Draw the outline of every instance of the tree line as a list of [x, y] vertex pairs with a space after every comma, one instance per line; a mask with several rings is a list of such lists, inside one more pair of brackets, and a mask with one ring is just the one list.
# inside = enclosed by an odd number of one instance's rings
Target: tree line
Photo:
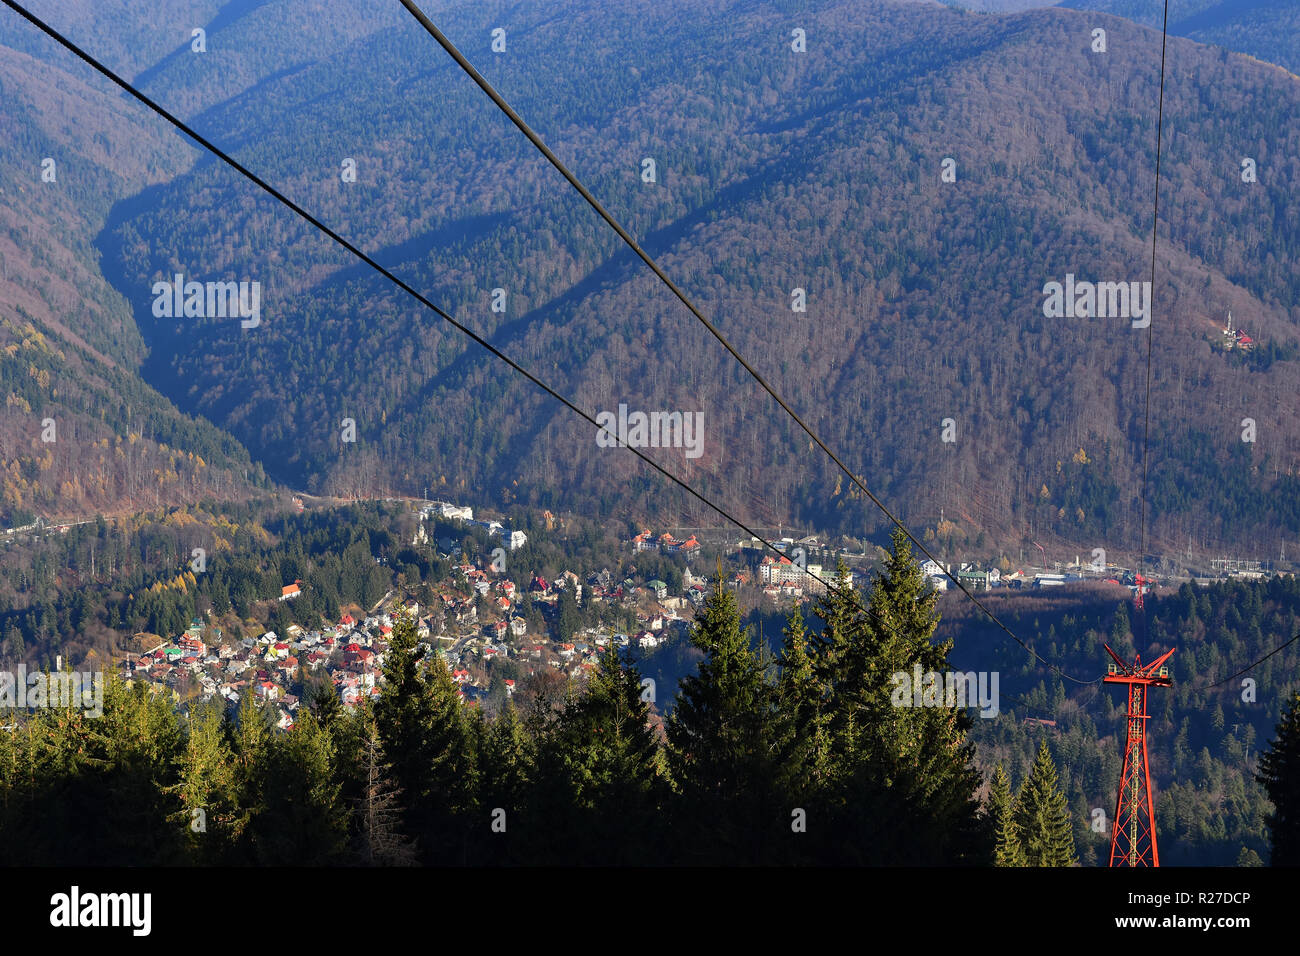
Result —
[[[140, 685], [111, 680], [100, 720], [71, 709], [46, 709], [0, 733], [0, 853], [6, 863], [479, 865], [613, 864], [1073, 865], [1077, 860], [1066, 798], [1046, 740], [1015, 797], [1000, 765], [987, 785], [976, 767], [966, 711], [946, 706], [909, 706], [894, 695], [892, 674], [946, 670], [952, 641], [935, 640], [936, 603], [901, 533], [863, 604], [846, 590], [831, 591], [806, 618], [796, 607], [787, 620], [779, 652], [771, 653], [744, 632], [734, 595], [717, 580], [690, 635], [701, 665], [679, 683], [675, 706], [665, 720], [632, 661], [611, 648], [584, 686], [536, 683], [490, 718], [462, 702], [446, 662], [420, 642], [409, 616], [395, 623], [377, 700], [345, 710], [331, 684], [316, 690], [287, 733], [277, 733], [251, 695], [233, 712], [201, 705], [184, 715]], [[1271, 818], [1277, 863], [1294, 856], [1298, 727], [1294, 700], [1259, 775], [1277, 809]]]

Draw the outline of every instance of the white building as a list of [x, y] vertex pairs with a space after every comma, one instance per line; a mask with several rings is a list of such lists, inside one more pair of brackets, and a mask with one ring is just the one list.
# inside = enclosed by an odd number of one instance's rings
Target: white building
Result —
[[819, 564], [809, 564], [805, 569], [785, 558], [778, 560], [768, 556], [761, 562], [759, 570], [759, 582], [763, 587], [779, 586], [787, 584], [794, 585], [814, 593], [821, 593], [826, 589], [822, 582], [829, 579], [823, 573], [823, 567]]
[[437, 513], [443, 518], [473, 521], [473, 511], [471, 507], [465, 506], [457, 506], [448, 502], [436, 501], [421, 512], [421, 517], [426, 517], [430, 514]]

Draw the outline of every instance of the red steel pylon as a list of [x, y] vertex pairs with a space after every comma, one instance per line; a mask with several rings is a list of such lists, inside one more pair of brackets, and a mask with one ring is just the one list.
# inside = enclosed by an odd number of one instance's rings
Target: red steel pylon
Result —
[[1109, 866], [1159, 866], [1158, 854], [1145, 732], [1147, 687], [1152, 686], [1169, 686], [1171, 682], [1166, 662], [1174, 652], [1173, 648], [1150, 664], [1143, 665], [1139, 653], [1134, 664], [1126, 664], [1106, 644], [1105, 649], [1113, 660], [1103, 681], [1127, 685], [1126, 744], [1113, 828]]

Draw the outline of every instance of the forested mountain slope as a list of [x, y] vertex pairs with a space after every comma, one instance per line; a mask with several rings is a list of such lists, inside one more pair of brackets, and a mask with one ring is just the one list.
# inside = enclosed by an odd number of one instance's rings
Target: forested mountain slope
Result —
[[[443, 18], [449, 33], [719, 325], [834, 446], [917, 525], [935, 524], [942, 506], [964, 534], [1137, 545], [1146, 337], [1123, 319], [1045, 319], [1043, 285], [1052, 280], [1140, 281], [1149, 277], [1160, 34], [1124, 21], [1055, 9], [998, 18], [915, 4], [711, 5], [686, 1], [650, 12], [635, 4], [458, 8]], [[415, 24], [377, 33], [204, 116], [204, 126], [248, 163], [587, 408], [703, 410], [707, 427], [702, 457], [652, 451], [747, 518], [793, 515], [859, 528], [876, 518], [848, 494], [684, 310], [659, 287]], [[630, 456], [598, 447], [586, 427], [357, 266], [231, 173], [206, 160], [130, 212], [102, 241], [108, 265], [154, 347], [145, 376], [182, 406], [226, 426], [281, 478], [315, 489], [354, 491], [450, 486], [465, 494], [658, 514], [693, 507], [642, 475]], [[1299, 152], [1296, 83], [1282, 72], [1175, 38], [1166, 82], [1161, 235], [1154, 300], [1152, 507], [1157, 544], [1185, 547], [1248, 541], [1270, 549], [1300, 527], [1294, 492], [1298, 213], [1288, 194]], [[228, 322], [153, 319], [150, 283], [176, 272], [262, 277], [267, 320], [253, 335]], [[1247, 360], [1211, 353], [1229, 309], [1262, 347]], [[1110, 52], [1092, 54], [1089, 31], [1101, 21], [1110, 28]], [[812, 41], [801, 55], [789, 47], [796, 20]], [[1241, 157], [1257, 161], [1258, 183], [1242, 182]], [[808, 313], [791, 312], [793, 288], [807, 289]], [[491, 52], [491, 29], [507, 29], [506, 53]], [[1257, 442], [1241, 441], [1243, 417], [1258, 422]], [[358, 442], [341, 442], [343, 418], [356, 421]], [[357, 183], [340, 181], [346, 158], [357, 160]], [[957, 182], [940, 181], [944, 158], [955, 159]], [[945, 417], [957, 423], [957, 442], [940, 440]], [[656, 160], [656, 183], [642, 181], [643, 159]], [[491, 311], [494, 288], [505, 289], [505, 313]]]
[[[1168, 29], [1171, 35], [1188, 38], [1207, 45], [1219, 46], [1279, 65], [1293, 73], [1300, 73], [1300, 7], [1291, 0], [1168, 0]], [[946, 5], [984, 12], [999, 13], [1059, 5], [1063, 7], [1113, 14], [1159, 30], [1165, 22], [1166, 0], [942, 0]]]
[[0, 291], [0, 504], [0, 525], [23, 525], [36, 516], [68, 518], [195, 500], [201, 496], [244, 497], [259, 471], [236, 441], [208, 422], [184, 416], [137, 375], [145, 348], [128, 304], [104, 279], [94, 241], [115, 202], [177, 173], [189, 159], [189, 150], [151, 119], [130, 108], [81, 74], [0, 46]]
[[[1300, 7], [1290, 0], [1172, 0], [1169, 4], [1169, 30], [1171, 34], [1240, 52], [1281, 66], [1293, 73], [1300, 73]], [[1063, 6], [1115, 14], [1159, 29], [1164, 17], [1164, 0], [1065, 0]]]

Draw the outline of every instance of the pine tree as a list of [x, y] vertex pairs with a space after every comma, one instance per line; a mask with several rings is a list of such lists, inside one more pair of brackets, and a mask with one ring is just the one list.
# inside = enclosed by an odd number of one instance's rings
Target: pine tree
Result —
[[1257, 779], [1275, 808], [1266, 820], [1270, 833], [1271, 852], [1270, 861], [1271, 866], [1300, 866], [1300, 692], [1292, 696], [1289, 708], [1276, 729], [1276, 735], [1268, 750], [1261, 754]]
[[481, 728], [481, 743], [479, 753], [479, 791], [478, 802], [481, 810], [492, 814], [505, 813], [497, 819], [505, 825], [505, 831], [491, 830], [479, 843], [485, 848], [485, 858], [499, 862], [515, 862], [520, 846], [529, 843], [523, 833], [532, 825], [539, 825], [530, 805], [531, 790], [536, 774], [536, 759], [533, 743], [513, 703], [508, 698], [497, 716]]
[[227, 717], [224, 730], [233, 758], [234, 779], [236, 794], [235, 811], [229, 825], [233, 843], [232, 849], [238, 861], [251, 863], [253, 859], [251, 824], [257, 812], [263, 805], [263, 785], [272, 732], [270, 717], [265, 707], [257, 703], [251, 688], [246, 688], [241, 696], [237, 712], [233, 722]]
[[383, 670], [383, 688], [375, 711], [382, 747], [392, 764], [394, 779], [405, 800], [407, 830], [421, 845], [429, 862], [445, 864], [466, 861], [468, 825], [475, 806], [476, 779], [474, 741], [456, 685], [445, 662], [437, 656], [422, 667], [414, 621], [405, 614], [394, 624]]
[[328, 735], [310, 713], [300, 711], [291, 730], [270, 740], [264, 755], [261, 783], [262, 802], [255, 810], [250, 827], [254, 856], [259, 865], [326, 865], [340, 860], [346, 831], [346, 811], [339, 798], [339, 785], [333, 775], [333, 746]]
[[182, 807], [173, 820], [187, 836], [187, 854], [192, 862], [202, 864], [218, 864], [228, 860], [237, 836], [232, 829], [238, 816], [237, 805], [238, 792], [234, 757], [223, 728], [223, 715], [218, 706], [204, 706], [191, 711], [185, 749], [180, 759], [180, 778], [176, 788]]
[[311, 711], [323, 728], [328, 731], [332, 731], [334, 723], [340, 716], [342, 712], [342, 704], [336, 688], [331, 680], [326, 678], [312, 687], [308, 704]]
[[575, 862], [611, 865], [643, 865], [656, 862], [662, 849], [661, 808], [666, 789], [665, 766], [659, 743], [651, 726], [649, 705], [642, 695], [641, 676], [629, 659], [612, 646], [605, 651], [582, 692], [569, 697], [544, 748], [547, 780], [543, 793], [563, 801], [564, 806], [552, 807], [546, 818], [555, 824], [555, 836], [564, 843], [557, 852]]
[[1021, 836], [1016, 818], [1017, 807], [1010, 791], [1009, 781], [1001, 762], [996, 766], [990, 789], [989, 817], [996, 827], [996, 840], [994, 865], [1000, 867], [1024, 867], [1027, 862], [1021, 842]]
[[791, 773], [806, 782], [812, 790], [824, 786], [829, 772], [830, 746], [825, 686], [818, 673], [811, 643], [800, 608], [796, 603], [789, 617], [784, 632], [784, 643], [779, 660], [778, 697], [782, 713], [787, 716], [791, 724], [791, 733], [796, 746], [788, 756]]
[[779, 664], [777, 691], [779, 714], [779, 784], [792, 813], [796, 810], [804, 811], [804, 829], [790, 845], [789, 862], [818, 861], [825, 843], [834, 837], [829, 830], [828, 791], [831, 785], [831, 736], [826, 687], [818, 671], [813, 636], [808, 633], [800, 607], [796, 603], [787, 621]]
[[1074, 866], [1077, 862], [1073, 833], [1065, 797], [1058, 784], [1057, 771], [1045, 738], [1041, 743], [1036, 759], [1023, 784], [1017, 799], [1016, 821], [1019, 826], [1027, 865], [1041, 867]]
[[61, 840], [85, 863], [92, 865], [162, 865], [180, 863], [184, 837], [178, 828], [158, 825], [181, 808], [175, 792], [176, 770], [183, 747], [183, 737], [176, 711], [168, 698], [149, 693], [143, 684], [126, 683], [112, 673], [103, 676], [103, 713], [97, 717], [89, 716], [78, 702], [48, 713], [65, 728], [67, 744], [76, 750], [70, 755], [76, 768], [67, 779], [65, 797], [60, 800], [63, 812], [72, 814]]
[[368, 706], [357, 707], [359, 718], [360, 759], [363, 781], [361, 793], [354, 801], [355, 827], [355, 857], [363, 866], [413, 866], [419, 861], [416, 845], [403, 832], [401, 794], [393, 782], [384, 754], [373, 712]]
[[518, 713], [512, 702], [507, 700], [501, 711], [487, 726], [480, 758], [480, 805], [487, 807], [504, 807], [509, 814], [522, 808], [533, 774], [533, 759], [531, 744]]
[[691, 643], [705, 655], [696, 674], [682, 679], [676, 707], [668, 724], [668, 762], [672, 778], [679, 789], [677, 835], [681, 840], [682, 859], [719, 864], [738, 864], [764, 861], [777, 835], [790, 831], [790, 815], [774, 782], [778, 772], [776, 694], [765, 673], [765, 667], [741, 629], [735, 597], [724, 588], [720, 573], [691, 634]]
[[875, 580], [863, 615], [855, 596], [846, 588], [835, 589], [820, 606], [825, 617], [823, 665], [831, 690], [832, 765], [836, 783], [840, 862], [875, 864], [935, 864], [986, 863], [990, 857], [992, 835], [981, 816], [976, 794], [983, 782], [973, 764], [973, 745], [966, 739], [971, 723], [966, 710], [948, 706], [913, 706], [912, 694], [896, 695], [899, 679], [912, 683], [915, 672], [943, 674], [952, 642], [935, 642], [937, 595], [928, 585], [903, 531], [894, 531], [892, 550]]

